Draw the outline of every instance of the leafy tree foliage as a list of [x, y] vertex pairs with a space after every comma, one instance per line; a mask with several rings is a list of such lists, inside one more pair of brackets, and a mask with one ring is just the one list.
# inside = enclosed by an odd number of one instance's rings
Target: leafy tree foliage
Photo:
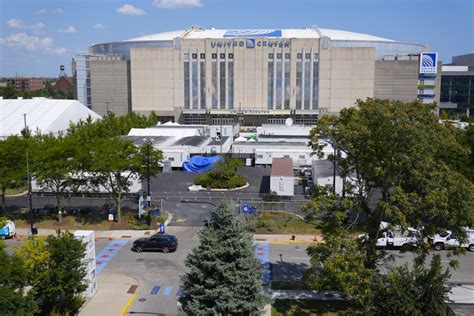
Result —
[[262, 293], [262, 272], [259, 268], [259, 262], [254, 255], [255, 248], [251, 237], [246, 232], [246, 228], [242, 221], [233, 215], [227, 204], [221, 204], [212, 215], [210, 221], [199, 233], [200, 243], [198, 247], [194, 248], [185, 261], [186, 266], [191, 270], [183, 276], [181, 282], [184, 295], [180, 298], [183, 311], [189, 315], [254, 315], [261, 311], [266, 301], [266, 297]]
[[10, 136], [5, 139], [0, 141], [0, 188], [2, 199], [2, 212], [6, 213], [6, 207], [5, 196], [7, 188], [12, 188], [22, 182], [26, 176], [25, 155], [25, 145], [21, 138], [17, 136]]
[[[39, 185], [44, 189], [53, 192], [56, 198], [58, 210], [62, 210], [61, 201], [65, 193], [74, 191], [75, 183], [73, 176], [75, 172], [73, 168], [74, 164], [72, 161], [76, 155], [78, 147], [76, 147], [71, 138], [61, 136], [57, 137], [50, 135], [43, 135], [39, 140], [38, 149], [34, 156], [35, 166], [33, 176]], [[59, 212], [59, 222], [61, 222], [61, 212]]]
[[447, 270], [443, 271], [439, 253], [433, 257], [429, 269], [416, 262], [414, 269], [410, 270], [406, 264], [400, 267], [396, 267], [388, 274], [386, 279], [378, 278], [374, 285], [374, 295], [371, 312], [375, 315], [382, 315], [395, 316], [404, 315], [408, 316], [415, 315], [421, 316], [426, 315], [445, 315], [445, 307], [443, 302], [447, 300], [449, 290], [444, 285], [448, 280], [450, 275]]
[[[453, 129], [438, 123], [433, 113], [434, 106], [416, 102], [410, 103], [373, 99], [358, 102], [357, 107], [342, 110], [339, 116], [323, 116], [311, 133], [312, 147], [321, 156], [323, 147], [317, 142], [324, 137], [342, 155], [330, 155], [330, 160], [335, 160], [339, 169], [352, 183], [347, 186], [346, 199], [322, 192], [306, 208], [311, 213], [329, 213], [332, 220], [323, 227], [323, 237], [326, 243], [308, 248], [308, 252], [312, 258], [312, 267], [306, 276], [315, 288], [337, 290], [343, 294], [356, 299], [368, 314], [372, 313], [376, 295], [382, 295], [382, 290], [400, 291], [400, 299], [415, 286], [440, 289], [434, 292], [429, 302], [441, 304], [445, 294], [443, 282], [446, 274], [437, 268], [436, 258], [432, 263], [431, 270], [423, 270], [428, 248], [421, 240], [442, 229], [450, 229], [462, 238], [466, 235], [461, 227], [472, 226], [474, 222], [474, 186], [449, 159], [454, 156], [466, 158], [471, 152], [459, 142], [459, 137]], [[380, 235], [382, 219], [405, 229], [409, 227], [422, 228], [415, 269], [411, 273], [418, 283], [410, 283], [411, 289], [404, 289], [399, 286], [408, 280], [399, 277], [404, 270], [392, 270], [387, 279], [380, 278], [379, 272], [383, 269], [391, 268], [392, 258], [383, 251], [376, 251], [376, 242]], [[362, 216], [367, 220], [363, 229], [367, 236], [365, 242], [354, 240], [354, 223], [348, 219], [349, 212], [356, 218]], [[411, 296], [418, 308], [429, 301], [425, 294]], [[374, 287], [372, 282], [378, 282], [384, 286]], [[431, 279], [421, 277], [430, 273]]]
[[0, 315], [30, 315], [38, 312], [38, 307], [32, 297], [31, 293], [25, 294], [25, 288], [27, 284], [27, 271], [22, 263], [21, 259], [15, 256], [9, 256], [5, 250], [4, 244], [0, 242]]
[[121, 203], [124, 193], [128, 192], [129, 188], [129, 183], [131, 179], [143, 178], [147, 173], [149, 164], [150, 175], [153, 176], [159, 172], [159, 164], [163, 159], [161, 151], [156, 150], [153, 146], [147, 145], [138, 148], [130, 142], [121, 140], [118, 138], [101, 138], [94, 141], [87, 146], [88, 150], [82, 153], [87, 153], [90, 162], [89, 169], [91, 176], [91, 181], [97, 185], [103, 186], [114, 198], [117, 206], [117, 211], [118, 221], [121, 222]]
[[28, 284], [32, 285], [37, 283], [37, 278], [39, 277], [39, 273], [43, 271], [48, 263], [50, 256], [47, 246], [46, 239], [45, 237], [33, 237], [28, 239], [20, 246], [15, 249], [15, 254], [22, 262], [25, 269], [26, 267]]
[[15, 87], [9, 84], [4, 88], [0, 88], [0, 94], [6, 99], [15, 99], [19, 97], [22, 97], [26, 99], [30, 99], [34, 97], [43, 97], [55, 99], [73, 99], [73, 93], [69, 92], [67, 93], [61, 90], [54, 90], [51, 83], [51, 80], [46, 80], [44, 83], [44, 88], [34, 91], [16, 91]]
[[51, 235], [47, 238], [46, 250], [49, 255], [49, 259], [45, 262], [37, 267], [39, 271], [33, 283], [33, 290], [34, 296], [40, 307], [41, 314], [48, 315], [55, 313], [62, 315], [75, 313], [82, 303], [80, 295], [87, 287], [83, 280], [86, 274], [85, 266], [85, 262], [83, 261], [85, 246], [81, 241], [76, 239], [70, 232], [58, 232], [57, 236]]

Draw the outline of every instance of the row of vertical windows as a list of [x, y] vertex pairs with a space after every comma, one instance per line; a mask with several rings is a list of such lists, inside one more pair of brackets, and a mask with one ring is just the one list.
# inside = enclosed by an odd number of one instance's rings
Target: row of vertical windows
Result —
[[218, 107], [218, 99], [217, 92], [218, 94], [217, 86], [218, 86], [217, 82], [218, 78], [217, 73], [217, 62], [213, 60], [212, 65], [212, 107], [213, 109], [217, 109]]
[[201, 107], [205, 107], [206, 105], [206, 79], [205, 62], [201, 60], [200, 65], [200, 101]]
[[184, 107], [185, 109], [189, 109], [190, 107], [190, 98], [189, 79], [190, 72], [189, 69], [189, 62], [184, 62]]
[[228, 69], [227, 74], [228, 78], [227, 87], [227, 104], [229, 109], [233, 109], [233, 105], [234, 101], [233, 102], [234, 96], [234, 63], [232, 62], [228, 62]]
[[[303, 109], [307, 110], [312, 109], [318, 109], [318, 93], [319, 79], [318, 75], [319, 71], [319, 62], [314, 60], [312, 64], [310, 61], [297, 61], [296, 66], [296, 109]], [[311, 79], [313, 80], [312, 85], [311, 84]], [[304, 71], [302, 70], [304, 65]], [[311, 65], [312, 67], [312, 73], [311, 70]]]
[[268, 85], [267, 89], [268, 93], [268, 109], [273, 109], [273, 94], [274, 88], [273, 90], [274, 71], [274, 63], [273, 61], [269, 61], [268, 64]]
[[198, 109], [198, 66], [197, 62], [192, 62], [192, 105], [193, 109]]

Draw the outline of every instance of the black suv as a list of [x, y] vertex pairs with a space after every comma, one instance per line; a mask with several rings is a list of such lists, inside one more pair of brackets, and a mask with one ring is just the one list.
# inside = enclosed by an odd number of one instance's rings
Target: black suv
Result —
[[156, 234], [148, 238], [141, 238], [134, 241], [132, 249], [137, 252], [140, 252], [148, 250], [153, 251], [163, 251], [163, 253], [167, 253], [171, 251], [176, 251], [178, 246], [178, 241], [176, 237], [171, 235]]

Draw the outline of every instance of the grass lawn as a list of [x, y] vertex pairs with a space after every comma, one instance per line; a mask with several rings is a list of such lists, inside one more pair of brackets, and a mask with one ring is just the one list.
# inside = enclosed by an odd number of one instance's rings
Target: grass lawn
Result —
[[[157, 223], [166, 221], [167, 216], [165, 212], [161, 217], [152, 219], [151, 225], [147, 225], [145, 216], [140, 222], [135, 217], [137, 212], [127, 211], [122, 211], [122, 223], [113, 222], [109, 222], [105, 215], [96, 216], [86, 215], [69, 215], [63, 216], [61, 224], [59, 224], [56, 215], [46, 216], [39, 218], [34, 218], [33, 220], [36, 227], [41, 230], [42, 229], [80, 230], [93, 230], [97, 231], [104, 230], [133, 230], [137, 229], [142, 230], [156, 229], [159, 228]], [[30, 228], [28, 217], [26, 213], [22, 213], [20, 214], [14, 214], [12, 217], [15, 223], [18, 228]]]
[[320, 233], [320, 231], [317, 227], [319, 222], [315, 221], [311, 222], [307, 222], [303, 220], [295, 215], [290, 213], [276, 212], [265, 212], [265, 213], [257, 215], [256, 220], [256, 232], [259, 233], [291, 234], [306, 234], [311, 235]]
[[353, 315], [357, 310], [354, 304], [346, 301], [328, 301], [306, 300], [301, 300], [277, 299], [272, 305], [272, 309], [271, 316], [297, 316], [311, 315], [332, 316]]
[[26, 185], [21, 187], [15, 188], [11, 188], [13, 189], [7, 188], [6, 191], [6, 195], [14, 195], [22, 193], [28, 191], [28, 186]]

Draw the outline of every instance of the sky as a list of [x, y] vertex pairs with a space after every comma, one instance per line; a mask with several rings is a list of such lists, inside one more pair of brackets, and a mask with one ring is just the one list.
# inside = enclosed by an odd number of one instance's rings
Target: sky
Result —
[[123, 1], [105, 0], [0, 0], [0, 77], [17, 75], [55, 77], [59, 75], [59, 66], [64, 64], [69, 75], [71, 70], [71, 60], [77, 53], [86, 52], [91, 44], [124, 40], [144, 35], [182, 29], [194, 26], [229, 29], [294, 28], [306, 28], [317, 26], [321, 28], [336, 29], [369, 34], [399, 41], [429, 44], [444, 63], [449, 63], [452, 56], [470, 53], [474, 53], [474, 0], [266, 0], [127, 0]]

